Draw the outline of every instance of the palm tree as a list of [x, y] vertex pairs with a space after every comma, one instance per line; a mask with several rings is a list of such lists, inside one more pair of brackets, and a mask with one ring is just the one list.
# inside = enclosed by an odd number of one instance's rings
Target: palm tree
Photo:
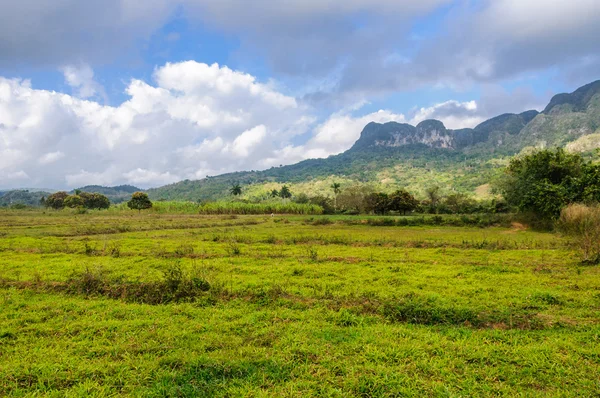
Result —
[[340, 192], [341, 194], [341, 184], [336, 182], [334, 182], [331, 186], [332, 190], [333, 188], [334, 196], [334, 209], [337, 210], [337, 197]]
[[238, 196], [242, 194], [242, 189], [239, 183], [234, 183], [230, 189], [230, 193], [234, 196]]
[[279, 193], [279, 196], [284, 199], [291, 198], [292, 196], [292, 194], [288, 186], [287, 185], [283, 185]]

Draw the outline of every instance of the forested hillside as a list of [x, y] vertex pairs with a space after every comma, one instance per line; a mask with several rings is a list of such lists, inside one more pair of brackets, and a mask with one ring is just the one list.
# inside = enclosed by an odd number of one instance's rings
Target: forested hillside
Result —
[[426, 120], [415, 126], [393, 122], [382, 124], [369, 122], [354, 146], [344, 153], [324, 159], [310, 159], [296, 164], [259, 171], [231, 173], [195, 181], [188, 180], [147, 191], [152, 199], [204, 201], [226, 197], [233, 182], [244, 186], [244, 198], [263, 198], [272, 189], [284, 183], [291, 184], [294, 193], [329, 193], [329, 180], [342, 181], [345, 185], [367, 184], [386, 192], [404, 187], [418, 194], [428, 186], [437, 185], [446, 190], [481, 195], [489, 194], [487, 187], [502, 171], [511, 156], [535, 147], [539, 148], [560, 146], [572, 151], [589, 152], [600, 146], [600, 99], [600, 80], [580, 88], [573, 93], [556, 95], [542, 112], [531, 110], [518, 114], [504, 114], [490, 119], [471, 129], [449, 130], [438, 120]]

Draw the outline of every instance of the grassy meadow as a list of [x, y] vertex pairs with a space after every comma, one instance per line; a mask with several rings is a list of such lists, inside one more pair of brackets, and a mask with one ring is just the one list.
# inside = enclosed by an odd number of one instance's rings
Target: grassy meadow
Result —
[[518, 396], [598, 396], [600, 392], [600, 266], [580, 266], [579, 255], [557, 234], [530, 231], [519, 224], [483, 227], [436, 220], [437, 225], [410, 225], [410, 217], [385, 218], [360, 216], [278, 215], [203, 215], [112, 211], [77, 214], [70, 211], [0, 211], [0, 396], [40, 396], [273, 397]]

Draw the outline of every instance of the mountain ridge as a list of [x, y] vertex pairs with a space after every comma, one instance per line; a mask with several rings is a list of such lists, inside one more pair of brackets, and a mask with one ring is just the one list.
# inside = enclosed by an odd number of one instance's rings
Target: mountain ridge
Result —
[[441, 121], [433, 119], [425, 120], [414, 126], [404, 123], [391, 122], [381, 123], [370, 122], [364, 128], [358, 140], [347, 151], [321, 159], [309, 159], [290, 165], [259, 171], [234, 172], [194, 181], [188, 180], [147, 190], [152, 199], [212, 200], [226, 197], [230, 184], [238, 182], [249, 186], [250, 198], [264, 197], [264, 192], [260, 191], [260, 186], [268, 187], [284, 183], [296, 184], [299, 190], [309, 185], [314, 186], [325, 179], [333, 177], [353, 183], [373, 183], [383, 190], [404, 187], [418, 189], [424, 184], [457, 184], [453, 189], [472, 193], [479, 187], [490, 182], [500, 171], [506, 157], [512, 156], [529, 147], [541, 147], [564, 146], [583, 137], [600, 131], [600, 79], [581, 87], [573, 92], [555, 95], [543, 111], [529, 110], [519, 113], [505, 113], [489, 119], [472, 128], [447, 129]]

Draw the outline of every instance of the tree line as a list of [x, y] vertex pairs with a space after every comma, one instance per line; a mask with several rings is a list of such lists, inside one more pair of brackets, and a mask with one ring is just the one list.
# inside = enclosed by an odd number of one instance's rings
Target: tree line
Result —
[[[42, 197], [39, 203], [43, 206], [57, 210], [61, 210], [67, 208], [97, 210], [108, 209], [111, 204], [107, 196], [99, 193], [94, 193], [84, 192], [80, 190], [76, 190], [72, 195], [64, 191], [60, 191], [52, 194], [47, 197]], [[152, 207], [152, 203], [147, 194], [143, 192], [136, 192], [132, 194], [131, 199], [127, 202], [127, 206], [131, 209], [140, 211]]]

